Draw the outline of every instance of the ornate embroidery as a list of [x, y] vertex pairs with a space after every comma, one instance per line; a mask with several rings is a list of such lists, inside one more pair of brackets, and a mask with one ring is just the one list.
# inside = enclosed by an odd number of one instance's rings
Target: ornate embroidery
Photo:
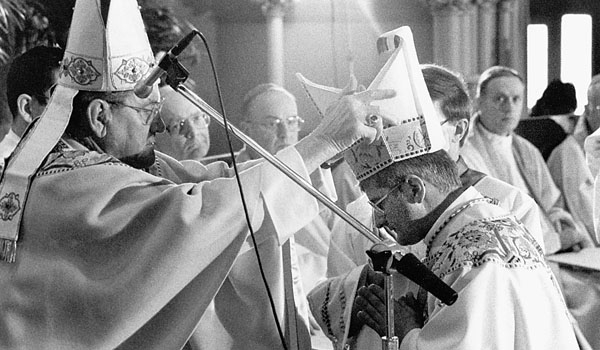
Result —
[[329, 282], [327, 286], [325, 298], [322, 304], [321, 309], [321, 317], [326, 326], [326, 331], [328, 336], [330, 337], [334, 337], [334, 335], [333, 331], [331, 327], [331, 321], [329, 316], [328, 307], [330, 296], [331, 282]]
[[122, 60], [121, 64], [114, 74], [123, 81], [127, 83], [135, 83], [143, 78], [144, 74], [148, 71], [149, 67], [148, 63], [141, 59], [136, 57], [134, 57], [127, 60]]
[[344, 334], [345, 332], [345, 324], [344, 319], [345, 315], [346, 299], [344, 289], [342, 288], [340, 292], [340, 299], [341, 311], [339, 320], [340, 326], [340, 334]]
[[509, 217], [498, 219], [474, 221], [456, 232], [449, 234], [446, 240], [436, 253], [426, 259], [426, 263], [435, 274], [442, 278], [448, 274], [464, 266], [478, 266], [486, 262], [494, 262], [503, 264], [506, 268], [513, 268], [517, 267], [532, 268], [540, 266], [545, 266], [543, 256], [540, 252], [534, 238], [517, 222]]
[[19, 199], [19, 195], [13, 192], [4, 195], [0, 200], [0, 218], [4, 221], [8, 221], [12, 220], [16, 213], [18, 213], [21, 208]]
[[110, 164], [110, 163], [124, 165], [119, 160], [109, 155], [86, 150], [73, 150], [61, 140], [52, 151], [41, 168], [37, 176], [40, 176], [61, 171], [71, 170], [99, 164]]
[[65, 58], [62, 69], [63, 69], [62, 74], [70, 76], [77, 84], [84, 85], [88, 85], [97, 79], [100, 75], [98, 71], [93, 65], [92, 61], [86, 60], [80, 57], [73, 57], [69, 58]]

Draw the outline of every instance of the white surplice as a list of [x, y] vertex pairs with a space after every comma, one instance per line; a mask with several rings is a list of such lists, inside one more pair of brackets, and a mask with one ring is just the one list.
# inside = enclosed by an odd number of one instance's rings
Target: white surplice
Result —
[[[429, 243], [430, 250], [425, 260], [429, 268], [440, 278], [458, 292], [458, 300], [451, 306], [443, 305], [429, 294], [427, 306], [429, 318], [423, 328], [411, 330], [402, 341], [401, 349], [567, 349], [578, 349], [572, 326], [555, 278], [545, 263], [541, 249], [536, 241], [515, 218], [498, 206], [485, 201], [475, 189], [470, 188], [454, 201], [436, 221], [423, 241]], [[347, 338], [352, 306], [362, 266], [345, 274], [326, 281], [309, 293], [311, 309], [337, 349], [373, 349], [381, 346], [381, 337], [365, 326], [357, 337]], [[407, 290], [415, 290], [415, 286], [401, 287], [394, 291], [398, 297]], [[457, 210], [469, 201], [475, 201], [463, 211]], [[403, 278], [395, 281], [407, 281]]]

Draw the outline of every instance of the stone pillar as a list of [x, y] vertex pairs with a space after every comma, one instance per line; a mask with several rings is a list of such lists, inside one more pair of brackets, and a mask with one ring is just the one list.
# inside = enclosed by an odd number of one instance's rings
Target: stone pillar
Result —
[[498, 0], [478, 0], [478, 22], [476, 31], [480, 33], [478, 39], [478, 66], [477, 72], [480, 73], [486, 69], [496, 64], [497, 64], [496, 40], [497, 36], [496, 27], [497, 29], [496, 20], [497, 13], [496, 9]]
[[263, 13], [266, 17], [267, 33], [268, 59], [268, 81], [283, 86], [284, 82], [284, 25], [283, 21], [286, 11], [294, 1], [292, 0], [258, 0], [257, 2], [261, 3]]
[[426, 0], [433, 14], [433, 30], [434, 62], [445, 66], [464, 75], [470, 73], [472, 64], [477, 60], [473, 58], [476, 53], [476, 48], [472, 46], [475, 42], [473, 39], [477, 34], [473, 31], [472, 25], [477, 14], [472, 9], [472, 0]]
[[498, 38], [497, 42], [498, 54], [498, 64], [501, 65], [515, 68], [515, 60], [514, 56], [518, 50], [516, 50], [516, 45], [517, 45], [514, 25], [515, 23], [515, 5], [517, 3], [513, 0], [503, 0], [499, 3], [498, 10]]
[[478, 73], [478, 62], [479, 58], [478, 41], [479, 35], [478, 30], [474, 29], [478, 27], [478, 12], [477, 7], [473, 4], [469, 4], [465, 9], [462, 16], [463, 20], [461, 21], [463, 25], [462, 30], [463, 35], [462, 58], [463, 65], [461, 71], [464, 76], [468, 77]]

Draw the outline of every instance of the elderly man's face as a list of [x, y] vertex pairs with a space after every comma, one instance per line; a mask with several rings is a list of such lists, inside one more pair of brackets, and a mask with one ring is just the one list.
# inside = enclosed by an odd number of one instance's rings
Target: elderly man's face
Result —
[[161, 117], [166, 126], [166, 132], [156, 135], [156, 149], [173, 157], [178, 160], [199, 160], [207, 154], [210, 146], [210, 141], [208, 125], [211, 119], [197, 108], [189, 101], [169, 87], [167, 86], [160, 89], [161, 93], [165, 100], [161, 113]]
[[159, 116], [158, 109], [161, 104], [160, 94], [157, 89], [154, 89], [151, 95], [144, 99], [137, 98], [133, 93], [129, 94], [125, 100], [119, 103], [110, 103], [110, 112], [112, 115], [110, 123], [108, 123], [106, 136], [102, 140], [104, 151], [126, 163], [137, 168], [143, 168], [151, 166], [155, 159], [154, 150], [155, 134], [165, 131], [164, 125]]
[[293, 98], [281, 91], [268, 91], [256, 97], [249, 107], [249, 115], [246, 116], [247, 123], [246, 130], [247, 134], [261, 146], [271, 153], [275, 153], [284, 148], [297, 142], [300, 128], [297, 106]]
[[480, 112], [480, 120], [486, 128], [491, 132], [500, 135], [508, 135], [515, 129], [519, 122], [523, 110], [524, 90], [524, 84], [516, 77], [499, 77], [492, 80], [488, 83], [485, 93], [480, 96], [478, 102]]

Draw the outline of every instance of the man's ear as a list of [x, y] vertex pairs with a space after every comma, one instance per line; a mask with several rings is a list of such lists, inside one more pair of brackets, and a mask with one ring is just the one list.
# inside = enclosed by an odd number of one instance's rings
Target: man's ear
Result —
[[112, 119], [112, 115], [109, 103], [101, 99], [95, 99], [89, 103], [86, 111], [86, 115], [90, 128], [96, 137], [101, 138], [105, 137], [108, 131], [108, 125]]
[[21, 94], [17, 99], [17, 108], [19, 116], [28, 123], [32, 123], [32, 115], [31, 104], [32, 98], [30, 95], [26, 94]]
[[467, 119], [460, 119], [460, 120], [456, 122], [454, 136], [454, 137], [458, 143], [459, 142], [464, 139], [467, 135], [469, 128], [470, 121]]
[[419, 177], [415, 175], [408, 175], [401, 186], [401, 191], [404, 195], [408, 202], [412, 204], [418, 204], [423, 203], [426, 193], [426, 189], [424, 181]]

